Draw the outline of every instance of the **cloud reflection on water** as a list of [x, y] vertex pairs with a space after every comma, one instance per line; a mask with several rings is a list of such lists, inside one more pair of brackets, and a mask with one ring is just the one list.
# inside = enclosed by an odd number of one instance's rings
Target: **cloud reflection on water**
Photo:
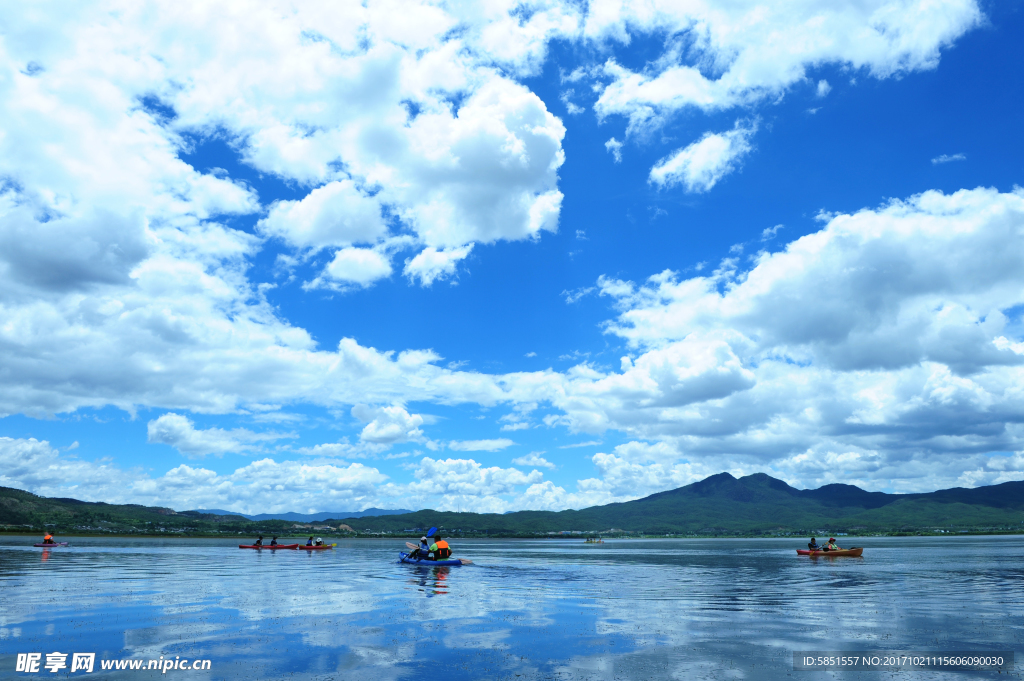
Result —
[[241, 552], [221, 541], [85, 540], [42, 564], [37, 553], [14, 546], [16, 538], [0, 539], [0, 587], [8, 597], [0, 605], [0, 655], [56, 648], [98, 652], [101, 659], [176, 655], [214, 659], [213, 679], [261, 676], [406, 678], [441, 669], [446, 678], [673, 678], [781, 678], [791, 671], [791, 650], [988, 647], [1013, 648], [1024, 628], [1024, 611], [1013, 595], [1021, 580], [1024, 537], [974, 539], [871, 539], [865, 559], [811, 561], [793, 554], [794, 541], [744, 540], [611, 542], [599, 548], [551, 541], [464, 541], [455, 548], [477, 564], [458, 568], [424, 568], [395, 564], [397, 549], [385, 541], [340, 542], [338, 550], [316, 555]]

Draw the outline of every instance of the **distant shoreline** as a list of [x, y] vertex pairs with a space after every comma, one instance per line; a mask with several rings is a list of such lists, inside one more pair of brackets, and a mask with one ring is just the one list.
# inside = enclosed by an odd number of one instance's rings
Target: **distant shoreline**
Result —
[[[708, 539], [806, 540], [812, 533], [785, 535], [738, 534], [724, 533], [703, 535], [624, 534], [600, 537], [606, 542], [613, 542], [617, 540]], [[142, 538], [178, 540], [183, 539], [216, 539], [245, 541], [259, 533], [236, 535], [210, 534], [161, 533], [151, 534], [103, 532], [95, 533], [55, 534], [61, 540], [68, 538]], [[939, 532], [876, 532], [860, 534], [844, 534], [838, 543], [844, 543], [854, 539], [878, 537], [946, 537], [1024, 535], [1024, 530], [980, 530], [974, 531]], [[535, 534], [481, 535], [457, 535], [445, 534], [452, 540], [499, 539], [564, 540], [583, 544], [586, 535], [543, 535]], [[340, 540], [394, 540], [418, 538], [416, 534], [392, 534], [384, 535], [370, 534], [342, 535], [319, 533], [315, 535], [325, 539]], [[16, 537], [39, 538], [40, 532], [7, 531], [0, 530], [0, 537]], [[305, 541], [309, 535], [270, 534], [262, 533], [265, 539], [276, 536], [280, 543], [296, 543], [280, 541], [286, 539]], [[821, 537], [829, 533], [819, 533]]]

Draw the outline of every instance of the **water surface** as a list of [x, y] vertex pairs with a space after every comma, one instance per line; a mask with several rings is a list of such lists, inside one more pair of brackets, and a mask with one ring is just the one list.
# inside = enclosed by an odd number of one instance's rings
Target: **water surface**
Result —
[[[0, 678], [156, 678], [156, 672], [100, 672], [99, 659], [210, 658], [210, 671], [169, 671], [171, 677], [195, 679], [409, 679], [427, 675], [447, 679], [756, 679], [893, 678], [892, 672], [794, 672], [792, 654], [796, 650], [1013, 650], [1024, 664], [1024, 537], [867, 538], [843, 542], [866, 547], [863, 558], [812, 559], [795, 555], [799, 540], [623, 540], [588, 546], [577, 540], [453, 541], [458, 556], [473, 559], [474, 566], [423, 568], [394, 563], [404, 540], [340, 540], [337, 550], [259, 552], [236, 549], [237, 540], [74, 538], [69, 549], [34, 549], [29, 538], [0, 537]], [[96, 672], [15, 674], [17, 652], [96, 652]], [[905, 678], [1020, 678], [1021, 663], [1010, 675], [914, 672]]]

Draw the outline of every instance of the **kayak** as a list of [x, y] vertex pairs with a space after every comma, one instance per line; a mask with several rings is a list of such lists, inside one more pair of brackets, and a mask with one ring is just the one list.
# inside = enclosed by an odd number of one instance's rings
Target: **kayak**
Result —
[[830, 557], [848, 556], [857, 557], [862, 556], [863, 548], [852, 548], [850, 549], [843, 549], [828, 551], [797, 550], [798, 555], [807, 555], [813, 557], [825, 556]]
[[35, 547], [42, 547], [46, 548], [59, 547], [65, 547], [69, 546], [69, 542], [59, 542], [55, 543], [37, 543], [32, 545]]
[[463, 564], [461, 559], [439, 560], [419, 559], [420, 558], [409, 559], [409, 554], [400, 551], [400, 557], [399, 562], [406, 564], [428, 566], [460, 566]]
[[299, 546], [299, 549], [308, 550], [312, 551], [313, 550], [323, 550], [334, 549], [334, 545], [326, 544], [317, 546], [316, 545], [312, 546], [305, 545]]
[[290, 549], [294, 550], [299, 548], [299, 544], [280, 545], [263, 545], [259, 546], [255, 545], [239, 545], [240, 549], [272, 550], [283, 549]]

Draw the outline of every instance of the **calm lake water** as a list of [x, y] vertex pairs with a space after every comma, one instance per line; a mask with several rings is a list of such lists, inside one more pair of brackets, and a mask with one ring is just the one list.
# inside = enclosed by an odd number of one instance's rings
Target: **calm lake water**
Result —
[[[335, 551], [239, 551], [237, 541], [71, 538], [72, 548], [45, 550], [30, 547], [31, 538], [0, 537], [0, 678], [409, 679], [427, 675], [440, 679], [631, 679], [1020, 678], [1024, 661], [1024, 537], [877, 538], [845, 539], [841, 544], [866, 546], [863, 558], [812, 559], [795, 555], [800, 540], [625, 540], [587, 546], [580, 541], [454, 541], [456, 555], [474, 560], [474, 566], [423, 568], [395, 564], [404, 540], [342, 540]], [[1008, 673], [793, 671], [793, 650], [1016, 651], [1017, 667]], [[53, 653], [96, 652], [94, 673], [62, 671], [25, 674], [15, 672], [17, 653]], [[208, 671], [100, 671], [101, 659], [211, 659]]]

